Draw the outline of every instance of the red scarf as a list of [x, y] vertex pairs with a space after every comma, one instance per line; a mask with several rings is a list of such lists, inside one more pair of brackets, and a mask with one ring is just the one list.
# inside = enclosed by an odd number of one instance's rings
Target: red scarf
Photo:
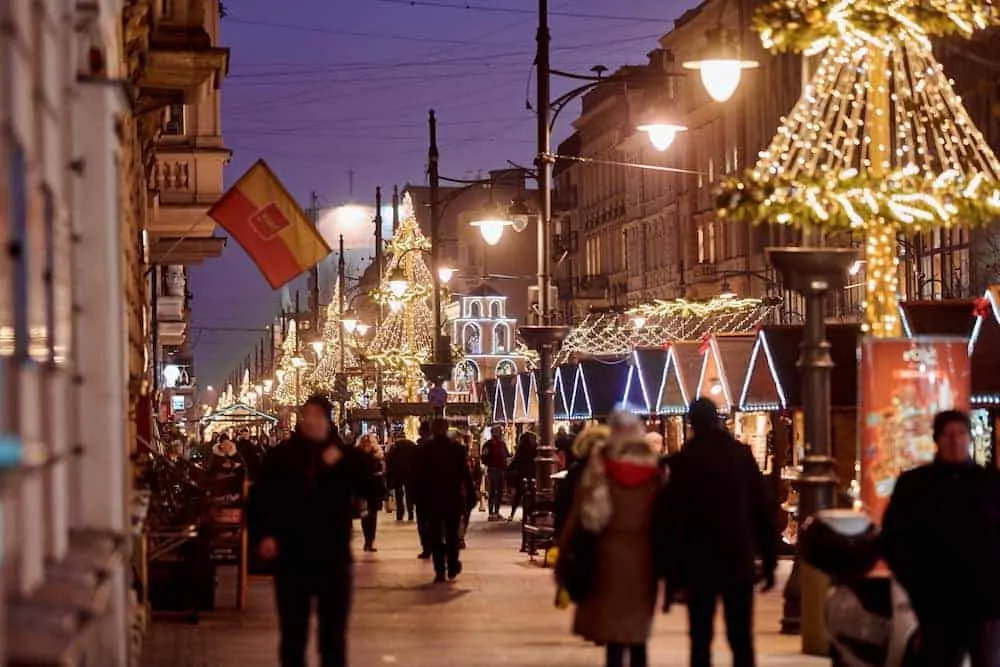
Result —
[[660, 473], [657, 465], [644, 465], [628, 461], [619, 461], [611, 459], [605, 459], [605, 468], [607, 476], [619, 484], [626, 487], [635, 487], [646, 483], [655, 478]]

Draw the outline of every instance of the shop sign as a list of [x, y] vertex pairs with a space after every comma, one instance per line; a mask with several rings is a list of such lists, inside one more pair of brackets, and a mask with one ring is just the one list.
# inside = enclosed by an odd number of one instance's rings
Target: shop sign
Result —
[[862, 345], [861, 370], [861, 499], [874, 521], [880, 521], [899, 474], [933, 459], [935, 448], [932, 437], [932, 424], [935, 413], [949, 409], [970, 410], [971, 375], [967, 339], [947, 337], [916, 337], [911, 339], [865, 339]]

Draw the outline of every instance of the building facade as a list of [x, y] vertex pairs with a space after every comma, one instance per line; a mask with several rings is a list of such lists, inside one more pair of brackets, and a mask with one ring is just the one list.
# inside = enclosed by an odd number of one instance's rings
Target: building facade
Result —
[[508, 297], [484, 283], [459, 299], [459, 309], [452, 321], [452, 340], [461, 349], [461, 360], [457, 363], [453, 372], [452, 387], [457, 392], [469, 392], [475, 384], [498, 376], [515, 374], [525, 369], [527, 359], [517, 351], [516, 336], [518, 320], [509, 316], [506, 311]]
[[0, 473], [5, 477], [1, 498], [4, 526], [2, 545], [4, 627], [0, 637], [0, 659], [4, 664], [137, 665], [139, 646], [131, 641], [146, 612], [133, 584], [130, 560], [135, 514], [131, 457], [139, 442], [150, 440], [153, 407], [152, 322], [150, 272], [159, 198], [154, 172], [164, 110], [170, 103], [196, 103], [204, 82], [223, 75], [225, 59], [201, 59], [213, 41], [204, 27], [219, 10], [217, 0], [99, 0], [88, 3], [44, 0], [0, 3], [0, 217], [0, 235], [9, 255], [0, 265]]

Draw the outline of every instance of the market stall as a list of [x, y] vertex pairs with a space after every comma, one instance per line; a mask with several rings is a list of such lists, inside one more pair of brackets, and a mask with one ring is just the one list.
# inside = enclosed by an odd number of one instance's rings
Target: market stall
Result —
[[969, 342], [972, 393], [971, 400], [972, 409], [974, 459], [981, 464], [992, 463], [1000, 467], [1000, 454], [997, 450], [997, 435], [1000, 430], [1000, 326], [998, 301], [992, 288], [984, 298], [975, 303], [975, 322]]
[[258, 436], [268, 434], [272, 427], [279, 421], [276, 416], [263, 412], [249, 405], [242, 403], [234, 403], [203, 417], [200, 421], [202, 441], [209, 441], [214, 434], [230, 431], [234, 433], [246, 428], [250, 429], [252, 435]]
[[756, 338], [751, 335], [715, 335], [706, 339], [703, 344], [703, 362], [697, 393], [714, 401], [721, 412], [728, 416], [732, 432], [739, 439], [750, 447], [761, 469], [767, 471], [769, 463], [768, 450], [768, 437], [770, 433], [770, 417], [766, 411], [740, 411], [740, 397], [745, 380], [750, 368], [749, 361], [755, 346]]
[[515, 412], [514, 412], [517, 389], [517, 375], [504, 375], [496, 377], [496, 382], [494, 390], [494, 398], [492, 408], [492, 421], [495, 423], [511, 423], [515, 421]]
[[[603, 358], [595, 357], [579, 361], [579, 383], [584, 391], [583, 395], [587, 402], [587, 416], [591, 419], [605, 420], [613, 411], [621, 406], [621, 397], [626, 386], [630, 368], [630, 357]], [[574, 410], [574, 414], [584, 415], [584, 410]]]
[[517, 375], [513, 415], [513, 421], [518, 424], [532, 425], [538, 422], [538, 393], [536, 373], [532, 371], [524, 371]]
[[631, 366], [627, 382], [627, 388], [621, 402], [626, 408], [645, 415], [656, 415], [658, 411], [659, 394], [669, 354], [668, 347], [635, 349], [632, 354]]
[[561, 364], [554, 369], [553, 377], [554, 401], [554, 410], [555, 420], [568, 422], [570, 419], [570, 398], [575, 379], [576, 369], [573, 364]]

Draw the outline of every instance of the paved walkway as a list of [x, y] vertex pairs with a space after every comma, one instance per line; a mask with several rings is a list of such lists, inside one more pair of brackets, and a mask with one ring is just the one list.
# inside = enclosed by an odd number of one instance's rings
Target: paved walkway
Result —
[[[601, 666], [604, 652], [569, 635], [571, 611], [554, 609], [551, 570], [539, 568], [518, 552], [519, 534], [514, 525], [485, 523], [479, 514], [468, 537], [469, 549], [464, 552], [465, 571], [453, 585], [433, 585], [431, 565], [416, 559], [417, 541], [413, 524], [382, 520], [376, 554], [357, 554], [355, 603], [350, 634], [350, 649], [353, 667], [392, 665], [411, 667], [489, 667], [503, 665], [521, 667]], [[276, 664], [277, 631], [269, 581], [252, 580], [247, 614], [223, 611], [204, 616], [197, 626], [156, 619], [147, 640], [146, 667], [268, 667]], [[756, 618], [759, 665], [806, 667], [830, 663], [798, 655], [799, 638], [778, 635], [781, 599], [778, 591], [758, 598]], [[686, 618], [682, 607], [667, 615], [658, 615], [651, 650], [651, 667], [680, 667], [687, 664]], [[717, 644], [717, 666], [731, 664], [720, 629]]]

